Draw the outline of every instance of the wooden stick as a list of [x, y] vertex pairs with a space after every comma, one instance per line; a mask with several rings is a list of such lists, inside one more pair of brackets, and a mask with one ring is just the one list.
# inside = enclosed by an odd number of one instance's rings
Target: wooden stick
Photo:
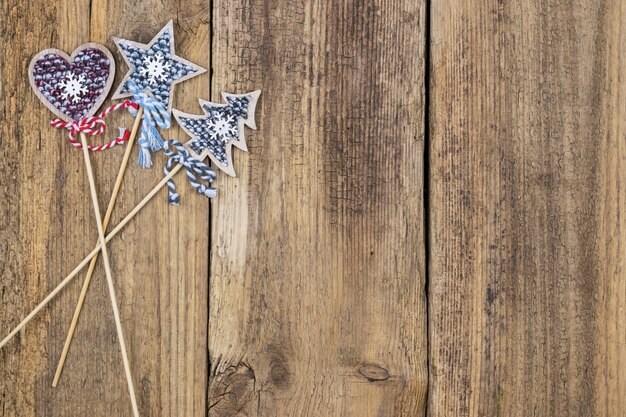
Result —
[[139, 415], [128, 357], [118, 308], [116, 296], [114, 288], [106, 243], [96, 190], [90, 159], [87, 140], [85, 134], [81, 132], [81, 140], [86, 169], [89, 181], [91, 196], [95, 215], [102, 255], [108, 287], [114, 315], [115, 324], [119, 341], [128, 388], [131, 399], [131, 403], [134, 417], [139, 417]]
[[[57, 387], [64, 365], [75, 331], [82, 309], [84, 302], [98, 258], [97, 254], [92, 259], [82, 288], [61, 355], [56, 371], [52, 385], [53, 387]], [[103, 222], [103, 228], [106, 232], [116, 201], [117, 197], [131, 153], [135, 138], [139, 128], [144, 108], [140, 106], [137, 112], [134, 123], [117, 176], [113, 191], [111, 196]]]
[[[75, 269], [41, 302], [29, 313], [27, 317], [4, 338], [0, 343], [0, 349], [4, 347], [23, 327], [47, 305], [50, 301], [56, 297], [61, 290], [71, 282], [84, 267], [88, 264], [90, 260], [100, 252], [102, 246], [100, 241], [88, 256], [87, 255]], [[160, 181], [144, 198], [105, 238], [105, 242], [108, 242], [122, 230], [134, 217], [157, 193], [160, 189], [164, 187], [167, 183], [182, 167], [182, 165], [178, 165], [173, 168], [171, 172]]]

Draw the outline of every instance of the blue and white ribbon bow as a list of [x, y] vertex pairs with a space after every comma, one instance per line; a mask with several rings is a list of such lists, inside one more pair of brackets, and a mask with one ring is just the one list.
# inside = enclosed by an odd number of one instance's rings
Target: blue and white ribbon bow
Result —
[[[134, 96], [132, 101], [143, 108], [141, 134], [138, 141], [141, 148], [138, 160], [138, 164], [147, 169], [152, 166], [151, 153], [163, 148], [163, 141], [157, 129], [157, 126], [166, 129], [170, 127], [171, 121], [171, 117], [165, 104], [144, 92], [135, 82], [129, 79], [127, 83], [128, 90]], [[131, 108], [130, 111], [133, 116], [136, 116], [137, 110]]]
[[[191, 185], [193, 186], [197, 193], [202, 194], [209, 198], [214, 198], [217, 194], [217, 190], [209, 186], [216, 178], [216, 174], [214, 170], [203, 162], [190, 154], [180, 141], [173, 140], [169, 140], [164, 143], [163, 152], [168, 158], [167, 162], [164, 168], [164, 175], [166, 176], [171, 172], [172, 168], [175, 163], [181, 164], [185, 170], [186, 174]], [[171, 178], [167, 183], [169, 191], [168, 200], [171, 204], [178, 205], [180, 201], [180, 197], [176, 190], [174, 182]], [[198, 179], [198, 177], [202, 180], [206, 181], [207, 185], [202, 184]], [[171, 145], [175, 150], [170, 150]]]

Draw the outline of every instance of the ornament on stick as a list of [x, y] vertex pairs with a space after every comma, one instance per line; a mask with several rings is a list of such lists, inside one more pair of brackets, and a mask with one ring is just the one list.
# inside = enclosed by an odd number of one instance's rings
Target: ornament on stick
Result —
[[138, 141], [141, 146], [138, 163], [146, 168], [152, 166], [151, 153], [162, 149], [163, 141], [156, 127], [165, 128], [170, 128], [173, 90], [174, 85], [205, 72], [207, 70], [176, 55], [175, 49], [173, 23], [171, 19], [164, 28], [147, 44], [143, 44], [136, 42], [118, 38], [113, 39], [129, 68], [128, 72], [113, 95], [113, 99], [131, 97], [133, 102], [139, 105], [143, 109], [142, 128], [140, 137]]
[[[103, 134], [106, 127], [104, 119], [108, 114], [121, 108], [137, 107], [128, 100], [112, 105], [96, 116], [96, 113], [105, 100], [113, 82], [115, 69], [115, 63], [109, 50], [102, 45], [91, 43], [80, 45], [69, 57], [65, 52], [55, 49], [46, 49], [35, 55], [30, 63], [28, 72], [30, 82], [38, 98], [58, 117], [50, 122], [52, 126], [69, 130], [68, 140], [73, 147], [81, 148], [82, 144], [75, 137], [78, 132], [93, 136]], [[130, 136], [129, 132], [122, 128], [118, 137], [108, 143], [88, 147], [89, 151], [100, 151], [109, 149], [128, 140]]]
[[190, 114], [174, 109], [174, 115], [179, 124], [192, 139], [189, 143], [189, 147], [198, 154], [206, 153], [219, 169], [231, 176], [236, 176], [232, 161], [232, 145], [244, 151], [248, 151], [244, 133], [244, 124], [256, 130], [254, 119], [257, 101], [262, 91], [258, 90], [245, 94], [237, 94], [221, 93], [227, 104], [217, 104], [200, 99], [199, 103], [205, 114], [199, 115]]
[[[112, 105], [99, 114], [95, 115], [106, 98], [113, 81], [115, 69], [115, 63], [109, 50], [101, 44], [89, 43], [80, 46], [69, 56], [61, 50], [47, 49], [35, 55], [29, 66], [29, 80], [36, 94], [42, 101], [60, 119], [55, 119], [50, 122], [52, 126], [69, 130], [68, 142], [78, 148], [82, 148], [101, 249], [123, 363], [134, 416], [139, 416], [134, 387], [112, 277], [108, 253], [105, 242], [103, 223], [101, 217], [89, 153], [89, 151], [103, 151], [130, 139], [130, 133], [125, 129], [120, 129], [120, 136], [105, 145], [88, 146], [86, 135], [96, 136], [104, 133], [106, 126], [104, 119], [109, 113], [121, 108], [137, 108], [137, 105], [128, 100]], [[9, 340], [7, 338], [0, 343], [0, 348]], [[75, 139], [76, 133], [80, 134], [80, 142]]]

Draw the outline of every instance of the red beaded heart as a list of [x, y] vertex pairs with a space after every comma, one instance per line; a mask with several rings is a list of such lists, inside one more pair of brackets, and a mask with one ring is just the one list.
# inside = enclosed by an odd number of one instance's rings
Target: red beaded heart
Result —
[[109, 50], [102, 45], [90, 43], [79, 46], [70, 56], [61, 51], [54, 49], [48, 49], [40, 52], [32, 59], [29, 69], [29, 78], [36, 93], [46, 106], [58, 116], [67, 121], [73, 120], [78, 122], [86, 117], [94, 115], [104, 101], [110, 89], [114, 78], [115, 66], [114, 60]]

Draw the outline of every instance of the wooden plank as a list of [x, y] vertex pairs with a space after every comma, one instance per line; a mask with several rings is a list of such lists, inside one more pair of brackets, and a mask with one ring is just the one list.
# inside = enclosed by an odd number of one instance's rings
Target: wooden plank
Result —
[[[209, 67], [209, 27], [206, 18], [210, 13], [207, 2], [193, 1], [179, 6], [177, 1], [152, 1], [126, 2], [110, 0], [46, 7], [20, 2], [3, 2], [0, 47], [11, 52], [11, 59], [0, 61], [0, 74], [5, 82], [0, 93], [0, 108], [7, 123], [0, 124], [1, 151], [4, 156], [0, 164], [3, 198], [16, 204], [1, 204], [3, 218], [0, 230], [0, 256], [10, 261], [2, 264], [0, 331], [6, 333], [91, 250], [97, 238], [82, 156], [65, 142], [65, 133], [46, 126], [51, 114], [36, 98], [27, 82], [26, 71], [30, 57], [43, 48], [53, 46], [69, 51], [81, 43], [92, 41], [106, 44], [115, 55], [119, 67], [115, 86], [127, 69], [110, 38], [115, 35], [147, 43], [173, 15], [177, 18], [175, 26], [177, 53], [202, 66]], [[165, 191], [158, 195], [109, 246], [113, 270], [141, 414], [153, 416], [166, 415], [205, 416], [207, 383], [208, 245], [208, 200], [193, 194], [182, 174], [177, 181], [182, 197], [181, 207], [168, 206]], [[0, 353], [0, 415], [13, 416], [57, 415], [128, 416], [131, 412], [102, 265], [98, 265], [60, 385], [54, 390], [50, 385], [85, 273], [66, 289], [18, 338]], [[111, 225], [116, 224], [162, 177], [163, 155], [156, 155], [154, 168], [146, 171], [133, 164], [128, 169]], [[122, 147], [92, 157], [102, 206], [106, 206], [123, 153]], [[196, 96], [209, 93], [209, 77], [205, 74], [176, 86], [174, 106], [187, 111], [196, 110]], [[132, 117], [120, 114], [107, 118], [110, 138], [120, 126], [131, 126]], [[178, 127], [169, 130], [166, 136], [187, 140]]]
[[624, 272], [626, 233], [624, 226], [626, 155], [625, 133], [626, 105], [625, 62], [626, 42], [623, 31], [626, 20], [625, 2], [556, 0], [540, 2], [462, 2], [447, 0], [432, 2], [432, 47], [430, 127], [430, 240], [429, 343], [430, 371], [428, 416], [618, 416], [626, 410], [626, 390], [624, 348], [626, 341], [626, 283]]
[[262, 88], [257, 117], [260, 130], [246, 133], [250, 152], [234, 151], [237, 178], [219, 178], [220, 195], [212, 205], [212, 235], [209, 334], [211, 369], [208, 399], [210, 416], [417, 416], [425, 413], [426, 383], [426, 339], [422, 180], [425, 9], [423, 1], [347, 1], [215, 0], [212, 100], [220, 100], [219, 91], [240, 93]]
[[[27, 69], [31, 57], [40, 50], [53, 45], [70, 53], [74, 47], [89, 41], [89, 21], [77, 17], [87, 13], [86, 3], [76, 5], [75, 10], [62, 7], [46, 7], [42, 4], [9, 1], [2, 3], [0, 46], [11, 58], [0, 60], [0, 75], [2, 80], [0, 138], [2, 156], [0, 166], [2, 201], [11, 203], [0, 204], [2, 223], [0, 230], [0, 254], [2, 269], [0, 284], [0, 331], [4, 335], [25, 316], [36, 303], [43, 298], [60, 274], [60, 270], [69, 254], [82, 251], [83, 236], [90, 236], [93, 215], [86, 204], [72, 204], [79, 201], [79, 194], [89, 191], [82, 157], [65, 144], [65, 133], [55, 131], [46, 124], [54, 116], [36, 97], [28, 82]], [[48, 336], [56, 331], [56, 319], [62, 319], [59, 303], [54, 303], [0, 352], [0, 414], [7, 416], [26, 416], [45, 415], [41, 412], [46, 409], [44, 391], [53, 392], [46, 387], [47, 359], [54, 347]], [[87, 402], [93, 398], [93, 394], [85, 394]], [[87, 411], [88, 402], [79, 411]]]

